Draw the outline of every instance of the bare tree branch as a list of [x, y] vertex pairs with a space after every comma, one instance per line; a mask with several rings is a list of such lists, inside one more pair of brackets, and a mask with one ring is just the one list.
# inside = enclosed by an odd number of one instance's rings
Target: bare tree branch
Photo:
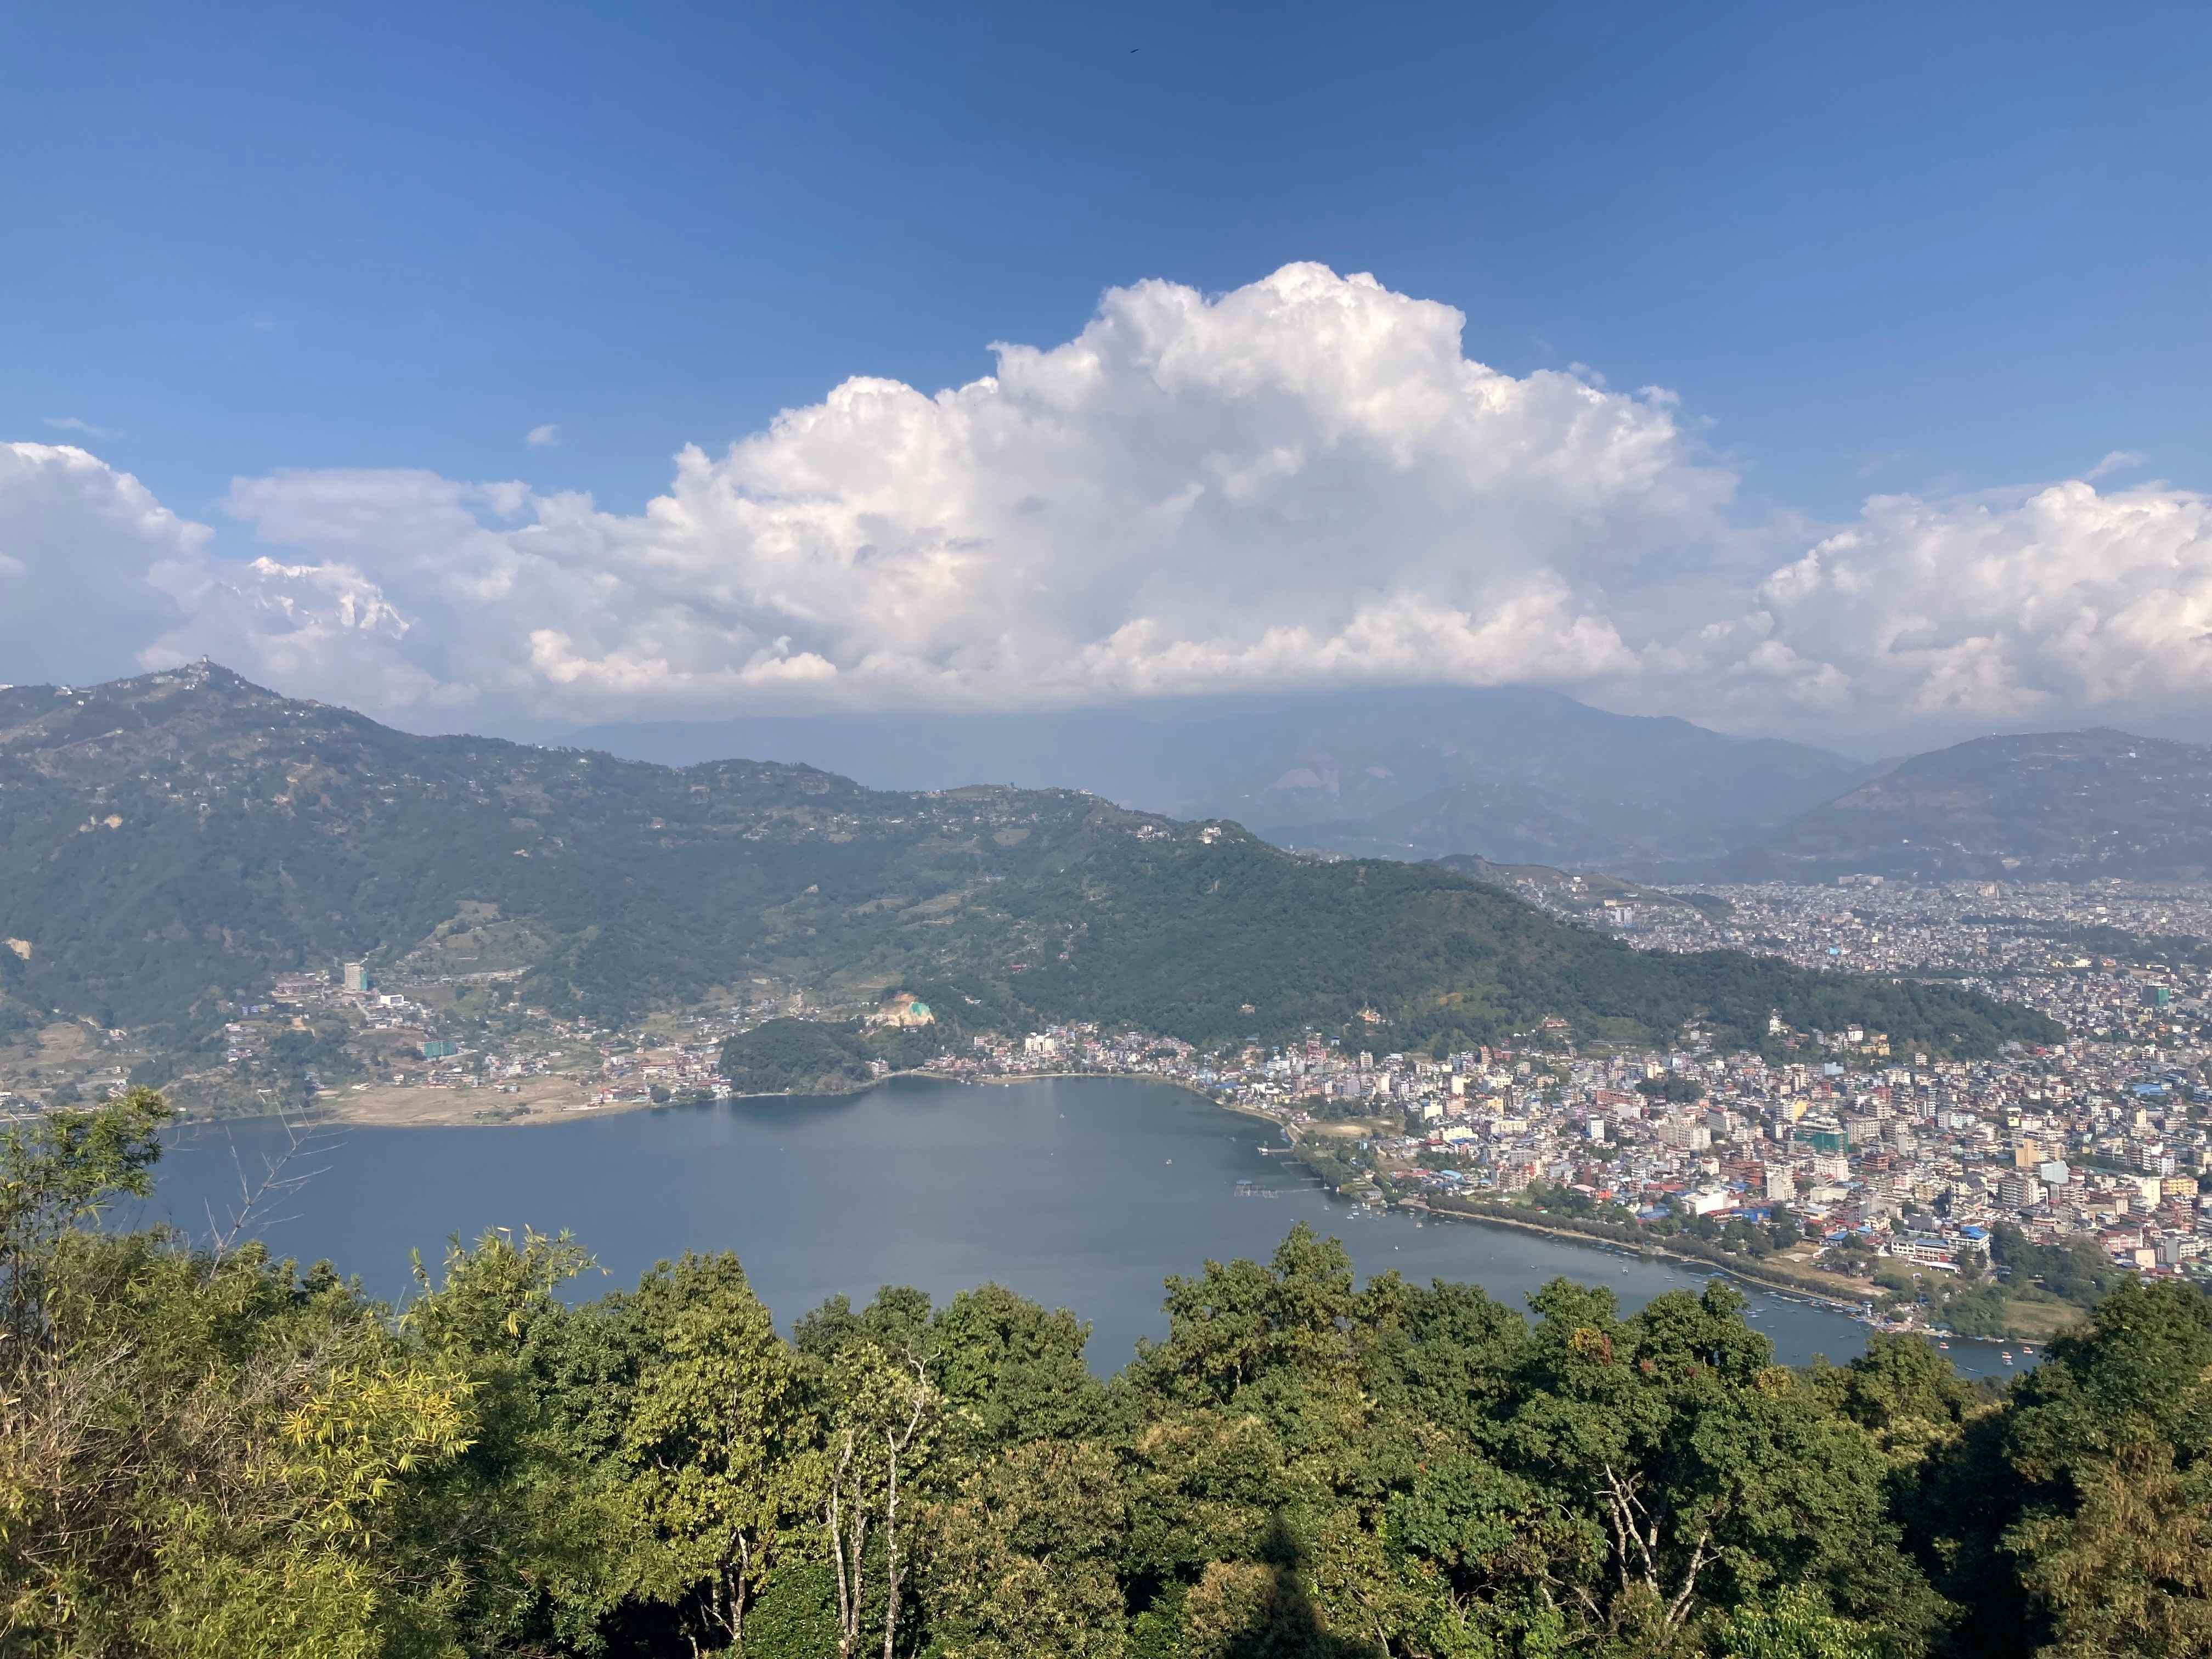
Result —
[[271, 1214], [273, 1207], [294, 1196], [313, 1179], [328, 1170], [328, 1164], [310, 1170], [293, 1167], [302, 1158], [324, 1157], [340, 1143], [332, 1131], [302, 1127], [281, 1111], [276, 1114], [286, 1140], [281, 1152], [261, 1153], [262, 1170], [257, 1176], [248, 1173], [234, 1134], [228, 1146], [240, 1190], [239, 1202], [226, 1220], [218, 1220], [210, 1200], [207, 1206], [210, 1257], [219, 1263], [243, 1238], [293, 1217]]

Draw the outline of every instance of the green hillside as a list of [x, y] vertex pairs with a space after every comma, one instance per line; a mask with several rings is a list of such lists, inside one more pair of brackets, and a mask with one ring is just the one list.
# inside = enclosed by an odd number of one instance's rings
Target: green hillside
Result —
[[177, 1036], [208, 1024], [220, 1000], [252, 994], [276, 971], [396, 959], [462, 913], [511, 922], [530, 1002], [613, 1023], [763, 973], [823, 988], [918, 981], [1011, 1015], [1122, 1021], [1196, 1042], [1355, 1027], [1365, 1047], [1487, 1041], [1557, 1015], [1582, 1039], [1662, 1039], [1694, 1017], [1747, 1041], [1777, 1008], [1798, 1028], [1860, 1022], [1921, 1046], [1967, 1054], [2056, 1033], [2042, 1018], [1954, 990], [1806, 973], [1740, 956], [1654, 957], [1556, 921], [1498, 890], [1435, 866], [1301, 860], [1228, 823], [1182, 823], [1066, 791], [979, 787], [927, 793], [878, 793], [807, 767], [728, 761], [681, 770], [482, 738], [410, 737], [334, 707], [288, 701], [209, 665], [82, 690], [14, 688], [0, 693], [0, 994], [15, 1008], [52, 1009]]
[[856, 1023], [835, 1024], [793, 1018], [775, 1018], [726, 1040], [720, 1048], [718, 1070], [742, 1094], [805, 1094], [843, 1091], [872, 1078], [871, 1053]]

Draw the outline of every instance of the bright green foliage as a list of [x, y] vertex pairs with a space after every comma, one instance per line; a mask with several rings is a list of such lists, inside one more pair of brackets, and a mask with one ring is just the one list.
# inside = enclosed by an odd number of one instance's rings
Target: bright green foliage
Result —
[[1893, 1462], [1910, 1465], [1954, 1439], [1978, 1405], [1975, 1392], [1940, 1354], [1922, 1339], [1877, 1334], [1870, 1338], [1866, 1353], [1848, 1367], [1824, 1366], [1815, 1372], [1813, 1382], [1830, 1409], [1866, 1430]]
[[35, 1340], [42, 1314], [42, 1268], [54, 1244], [73, 1226], [96, 1215], [106, 1200], [118, 1196], [145, 1197], [151, 1190], [149, 1170], [159, 1156], [158, 1132], [170, 1115], [164, 1099], [154, 1091], [134, 1087], [118, 1100], [95, 1111], [58, 1110], [0, 1132], [0, 1313], [7, 1338], [20, 1343]]
[[1863, 1626], [1837, 1616], [1819, 1596], [1800, 1587], [1784, 1589], [1771, 1605], [1747, 1604], [1715, 1619], [1711, 1631], [1718, 1659], [1874, 1659], [1880, 1650]]
[[1356, 1280], [1341, 1247], [1298, 1227], [1267, 1262], [1212, 1262], [1167, 1286], [1167, 1336], [1105, 1383], [1085, 1367], [1082, 1324], [990, 1285], [947, 1301], [889, 1287], [862, 1308], [836, 1298], [781, 1337], [732, 1256], [687, 1256], [594, 1300], [573, 1299], [588, 1258], [568, 1238], [497, 1233], [448, 1251], [399, 1312], [369, 1303], [333, 1272], [84, 1226], [105, 1195], [143, 1184], [161, 1103], [138, 1096], [10, 1139], [3, 1154], [10, 1282], [28, 1287], [0, 1379], [0, 1651], [13, 1658], [661, 1659], [719, 1651], [769, 1659], [1012, 1659], [1061, 1654], [1082, 1659], [2147, 1659], [2212, 1651], [2212, 1304], [2189, 1288], [2125, 1283], [2002, 1400], [1965, 1386], [1923, 1343], [1878, 1339], [1850, 1366], [1789, 1370], [1720, 1283], [1623, 1313], [1609, 1291], [1555, 1281], [1521, 1315], [1468, 1285]]
[[787, 1538], [801, 1530], [821, 1480], [812, 1417], [793, 1358], [778, 1339], [767, 1310], [739, 1278], [684, 1308], [666, 1333], [665, 1354], [640, 1376], [623, 1443], [627, 1504], [652, 1546], [640, 1589], [663, 1601], [695, 1604], [713, 1644], [741, 1643], [747, 1609], [785, 1549]]
[[481, 1643], [589, 1639], [605, 1608], [617, 1604], [638, 1572], [639, 1544], [601, 1442], [576, 1433], [568, 1402], [605, 1395], [579, 1389], [580, 1323], [556, 1295], [560, 1285], [589, 1269], [589, 1256], [570, 1239], [495, 1231], [468, 1249], [449, 1242], [436, 1283], [417, 1260], [417, 1292], [397, 1324], [416, 1346], [471, 1378], [478, 1435], [467, 1454], [416, 1493], [415, 1524], [421, 1535], [448, 1540], [453, 1619]]
[[970, 1461], [1034, 1438], [1072, 1440], [1096, 1432], [1105, 1393], [1083, 1362], [1089, 1329], [1065, 1310], [1048, 1311], [1000, 1286], [988, 1285], [956, 1296], [929, 1321], [926, 1339], [932, 1379], [944, 1398], [941, 1437], [955, 1455]]
[[948, 1659], [1018, 1659], [1041, 1653], [1065, 1654], [1074, 1659], [1109, 1659], [1123, 1651], [1123, 1595], [1117, 1567], [1126, 1526], [1125, 1502], [1115, 1461], [1104, 1449], [1085, 1442], [1040, 1441], [1007, 1450], [986, 1462], [931, 1511], [922, 1597], [931, 1611], [932, 1651]]
[[410, 1561], [404, 1546], [418, 1498], [469, 1449], [476, 1427], [470, 1381], [403, 1344], [374, 1310], [326, 1273], [301, 1275], [250, 1248], [216, 1261], [151, 1237], [78, 1234], [64, 1240], [40, 1263], [49, 1316], [40, 1340], [11, 1352], [0, 1431], [0, 1650], [13, 1655], [439, 1654], [453, 1650], [444, 1562], [434, 1549]]

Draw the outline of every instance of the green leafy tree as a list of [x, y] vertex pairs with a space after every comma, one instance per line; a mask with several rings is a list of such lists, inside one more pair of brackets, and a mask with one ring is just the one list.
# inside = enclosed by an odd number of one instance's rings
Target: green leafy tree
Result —
[[144, 1097], [18, 1133], [0, 1150], [6, 1249], [27, 1335], [0, 1352], [0, 1650], [35, 1659], [342, 1656], [346, 1659], [659, 1659], [714, 1648], [771, 1659], [1006, 1659], [1036, 1652], [1132, 1659], [2163, 1659], [2212, 1646], [2212, 1302], [2190, 1285], [2124, 1281], [2005, 1395], [1964, 1384], [1925, 1342], [1879, 1337], [1849, 1366], [1781, 1368], [1729, 1287], [1662, 1296], [1625, 1316], [1609, 1291], [1556, 1281], [1531, 1297], [1532, 1320], [1468, 1285], [1355, 1280], [1340, 1244], [1295, 1228], [1267, 1261], [1212, 1262], [1166, 1286], [1167, 1334], [1104, 1384], [1089, 1374], [1080, 1322], [989, 1285], [936, 1306], [921, 1291], [888, 1287], [861, 1309], [836, 1298], [780, 1339], [732, 1256], [687, 1256], [590, 1302], [574, 1299], [585, 1255], [568, 1238], [498, 1232], [447, 1251], [402, 1311], [372, 1303], [335, 1271], [93, 1225], [106, 1195], [143, 1185], [161, 1107]]
[[1874, 1634], [1858, 1623], [1837, 1615], [1820, 1595], [1802, 1586], [1784, 1589], [1771, 1603], [1750, 1603], [1715, 1618], [1709, 1634], [1715, 1659], [1875, 1659], [1881, 1650]]
[[108, 1200], [120, 1196], [143, 1197], [151, 1193], [151, 1169], [160, 1157], [159, 1131], [171, 1115], [166, 1099], [154, 1090], [134, 1086], [117, 1100], [92, 1110], [56, 1110], [0, 1132], [0, 1311], [8, 1340], [18, 1348], [40, 1339], [46, 1285], [44, 1273], [57, 1247], [73, 1228], [96, 1216]]
[[89, 1113], [11, 1133], [3, 1150], [8, 1265], [19, 1321], [0, 1357], [0, 1650], [32, 1659], [77, 1659], [77, 1656], [428, 1655], [451, 1651], [457, 1634], [449, 1587], [460, 1560], [416, 1525], [423, 1489], [469, 1453], [479, 1431], [472, 1381], [447, 1364], [410, 1347], [370, 1304], [325, 1267], [303, 1275], [252, 1245], [217, 1256], [161, 1233], [111, 1234], [82, 1224], [108, 1194], [143, 1189], [166, 1108], [157, 1097], [135, 1093]]
[[1771, 1346], [1741, 1321], [1741, 1295], [1715, 1280], [1702, 1296], [1663, 1295], [1626, 1322], [1616, 1317], [1610, 1292], [1554, 1283], [1534, 1299], [1540, 1319], [1517, 1381], [1519, 1399], [1495, 1439], [1504, 1464], [1553, 1492], [1567, 1514], [1603, 1538], [1602, 1571], [1562, 1584], [1609, 1630], [1644, 1641], [1674, 1640], [1707, 1606], [1732, 1606], [1778, 1581], [1814, 1580], [1854, 1602], [1890, 1595], [1906, 1571], [1884, 1516], [1881, 1463], [1864, 1438], [1824, 1412], [1812, 1390], [1771, 1361]]
[[642, 1585], [651, 1595], [695, 1608], [698, 1627], [719, 1644], [743, 1650], [747, 1611], [784, 1553], [820, 1480], [812, 1418], [798, 1366], [775, 1332], [768, 1311], [739, 1278], [683, 1310], [666, 1333], [666, 1354], [639, 1376], [622, 1450], [633, 1473], [625, 1498], [655, 1548]]
[[1087, 1443], [1047, 1440], [1018, 1446], [994, 1455], [927, 1513], [921, 1596], [932, 1635], [932, 1651], [947, 1659], [1024, 1659], [1038, 1654], [1066, 1655], [1072, 1659], [1113, 1659], [1125, 1650], [1124, 1594], [1118, 1571], [1126, 1522], [1126, 1504], [1115, 1462], [1107, 1452]]
[[2085, 1326], [2053, 1340], [2042, 1364], [2014, 1384], [2004, 1411], [1979, 1422], [1931, 1472], [1917, 1516], [1928, 1553], [1948, 1566], [1942, 1588], [1971, 1611], [1960, 1623], [1957, 1645], [1966, 1654], [2168, 1655], [2205, 1650], [2212, 1553], [2212, 1301], [2191, 1286], [2124, 1280], [2100, 1301]]
[[1048, 1311], [999, 1285], [988, 1285], [957, 1295], [929, 1318], [925, 1336], [908, 1331], [902, 1339], [932, 1355], [931, 1377], [943, 1397], [939, 1437], [949, 1455], [969, 1463], [1029, 1439], [1075, 1440], [1097, 1431], [1105, 1407], [1105, 1391], [1084, 1362], [1089, 1328], [1066, 1310]]
[[933, 1448], [943, 1396], [929, 1377], [928, 1359], [908, 1350], [896, 1358], [871, 1340], [844, 1346], [831, 1360], [823, 1382], [828, 1419], [817, 1490], [822, 1530], [829, 1547], [836, 1590], [840, 1659], [859, 1653], [868, 1613], [869, 1543], [873, 1532], [880, 1551], [883, 1655], [891, 1659], [902, 1613], [906, 1562], [901, 1554], [901, 1521], [912, 1516], [912, 1489], [927, 1468]]
[[1980, 1408], [1973, 1390], [1932, 1345], [1922, 1338], [1876, 1333], [1869, 1338], [1867, 1351], [1846, 1366], [1818, 1368], [1812, 1377], [1813, 1388], [1829, 1409], [1866, 1431], [1894, 1464], [1916, 1465], [1932, 1451], [1952, 1444]]
[[583, 1394], [576, 1371], [580, 1321], [559, 1297], [561, 1287], [592, 1268], [589, 1255], [571, 1237], [492, 1229], [469, 1249], [449, 1239], [435, 1281], [418, 1256], [414, 1264], [417, 1292], [396, 1326], [414, 1346], [470, 1379], [478, 1433], [465, 1456], [418, 1486], [413, 1501], [415, 1532], [453, 1551], [458, 1593], [451, 1603], [454, 1620], [480, 1645], [593, 1640], [600, 1617], [635, 1584], [641, 1548], [634, 1523], [619, 1504], [618, 1464], [602, 1444], [577, 1435], [564, 1405]]

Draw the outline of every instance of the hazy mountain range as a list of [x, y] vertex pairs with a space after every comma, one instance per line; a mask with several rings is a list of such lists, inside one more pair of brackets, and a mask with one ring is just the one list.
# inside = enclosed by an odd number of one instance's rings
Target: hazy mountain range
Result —
[[1905, 878], [2201, 879], [2212, 867], [2212, 747], [2106, 731], [1985, 737], [1921, 755], [1868, 763], [1789, 741], [1733, 738], [1673, 718], [1611, 714], [1547, 691], [1510, 689], [1365, 691], [1225, 710], [1218, 702], [1026, 715], [826, 716], [591, 728], [571, 734], [577, 744], [677, 765], [739, 754], [822, 765], [881, 787], [926, 788], [979, 779], [1086, 790], [1127, 805], [1188, 817], [1229, 817], [1284, 847], [1407, 860], [1458, 859], [1674, 880], [1820, 879], [1860, 872]]
[[2212, 747], [2094, 729], [2084, 732], [1989, 737], [1910, 758], [1753, 842], [1725, 865], [1726, 872], [1747, 878], [1817, 879], [1856, 872], [1918, 878], [2204, 879], [2212, 872]]
[[1613, 715], [1549, 691], [1510, 688], [1376, 690], [1318, 696], [1264, 707], [1224, 708], [1218, 701], [1036, 714], [819, 716], [579, 729], [568, 740], [626, 757], [679, 765], [735, 756], [813, 763], [878, 787], [915, 789], [982, 781], [1082, 789], [1132, 807], [1190, 817], [1229, 817], [1278, 844], [1416, 860], [1469, 852], [1501, 862], [1650, 870], [1711, 863], [1866, 779], [1875, 769], [1838, 755], [1787, 741], [1731, 738], [1674, 718]]

